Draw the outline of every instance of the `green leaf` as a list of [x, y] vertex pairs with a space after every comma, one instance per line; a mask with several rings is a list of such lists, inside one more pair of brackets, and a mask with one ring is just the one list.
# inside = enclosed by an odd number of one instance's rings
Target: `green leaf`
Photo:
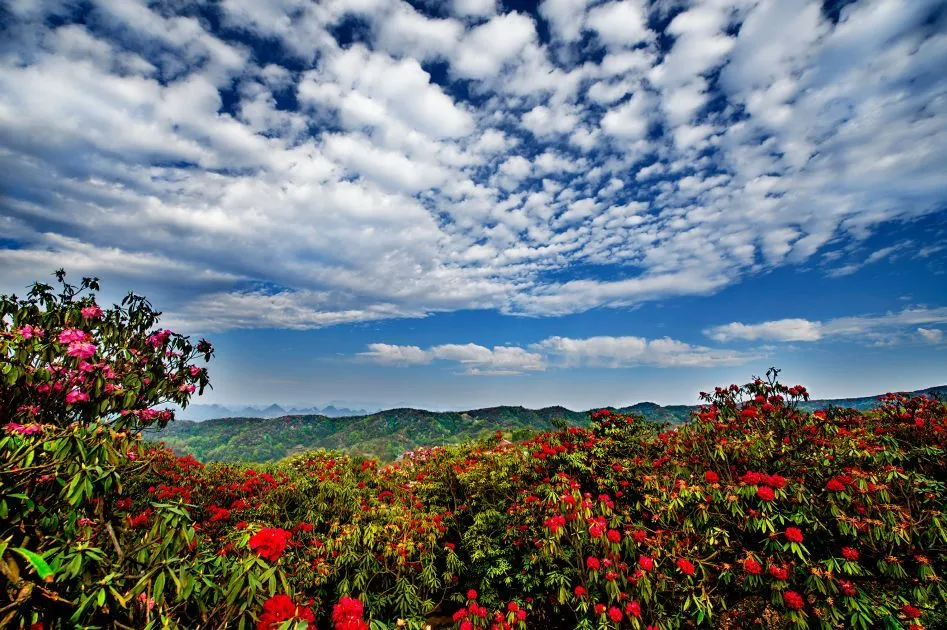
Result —
[[153, 589], [153, 599], [157, 602], [161, 602], [165, 585], [166, 580], [165, 573], [161, 571], [158, 575], [155, 581]]
[[52, 582], [54, 578], [54, 572], [43, 557], [30, 550], [23, 548], [15, 548], [11, 550], [18, 553], [27, 560], [42, 580], [46, 582]]

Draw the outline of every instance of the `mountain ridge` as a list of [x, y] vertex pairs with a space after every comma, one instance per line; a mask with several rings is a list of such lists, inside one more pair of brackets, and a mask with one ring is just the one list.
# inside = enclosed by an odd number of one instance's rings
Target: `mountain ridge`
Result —
[[[417, 447], [443, 445], [486, 436], [498, 430], [514, 440], [525, 438], [534, 433], [554, 428], [553, 420], [561, 420], [572, 426], [585, 426], [592, 410], [575, 411], [560, 405], [531, 409], [522, 406], [502, 405], [462, 411], [430, 411], [408, 407], [389, 409], [361, 415], [331, 416], [320, 414], [287, 414], [270, 418], [243, 416], [216, 418], [200, 421], [180, 420], [151, 435], [179, 452], [191, 454], [203, 461], [241, 461], [258, 462], [275, 461], [297, 452], [321, 447], [390, 460]], [[652, 422], [678, 424], [687, 420], [698, 405], [661, 405], [648, 401], [622, 407], [603, 407], [624, 413], [637, 414]], [[810, 411], [831, 406], [851, 407], [863, 411], [877, 405], [880, 394], [873, 396], [833, 399], [819, 399], [800, 403], [800, 407]], [[947, 395], [947, 384], [906, 393]]]

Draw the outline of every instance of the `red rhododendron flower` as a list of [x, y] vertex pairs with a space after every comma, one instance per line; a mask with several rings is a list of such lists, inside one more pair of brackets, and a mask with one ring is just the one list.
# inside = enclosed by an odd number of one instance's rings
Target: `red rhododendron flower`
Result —
[[747, 574], [754, 575], [760, 575], [762, 572], [762, 567], [759, 562], [752, 558], [748, 558], [743, 562], [744, 570]]
[[713, 484], [719, 482], [719, 476], [716, 472], [710, 471], [706, 471], [704, 474], [704, 478], [707, 483]]
[[478, 596], [477, 590], [471, 589], [467, 591], [467, 599], [472, 600], [476, 600]]
[[841, 549], [842, 556], [847, 560], [854, 562], [858, 561], [860, 556], [859, 552], [855, 549], [846, 546]]
[[141, 528], [147, 526], [151, 516], [152, 512], [151, 508], [149, 507], [139, 514], [135, 516], [131, 516], [127, 517], [128, 524], [132, 528]]
[[575, 587], [574, 591], [576, 598], [580, 598], [584, 597], [587, 593], [587, 589], [584, 587], [580, 585], [579, 585]]
[[283, 622], [295, 619], [312, 623], [316, 620], [311, 609], [297, 605], [288, 595], [278, 594], [267, 600], [264, 604], [262, 613], [257, 624], [257, 630], [274, 630]]
[[909, 604], [905, 604], [900, 611], [909, 619], [916, 619], [922, 617], [922, 611], [915, 607]]
[[255, 534], [249, 539], [249, 546], [251, 550], [270, 562], [275, 562], [280, 558], [286, 547], [291, 537], [291, 533], [285, 529], [279, 528], [263, 528]]
[[597, 616], [598, 614], [599, 616], [604, 614], [606, 610], [606, 608], [605, 604], [600, 603], [596, 603], [594, 608]]
[[772, 488], [777, 489], [784, 488], [787, 482], [786, 478], [778, 474], [774, 474], [766, 477], [763, 481]]
[[785, 536], [790, 542], [797, 543], [803, 543], [803, 536], [802, 531], [795, 527], [788, 527], [785, 531]]
[[804, 600], [796, 591], [788, 590], [783, 593], [783, 601], [787, 608], [794, 610], [798, 610], [804, 607]]
[[840, 580], [839, 585], [842, 592], [845, 596], [851, 597], [856, 596], [857, 592], [852, 582], [845, 580]]
[[333, 609], [332, 618], [334, 624], [335, 630], [368, 630], [369, 627], [362, 617], [363, 613], [363, 606], [360, 600], [346, 596], [343, 596]]
[[749, 471], [742, 476], [741, 480], [748, 485], [759, 485], [762, 481], [762, 476], [760, 473]]
[[621, 539], [621, 534], [617, 530], [611, 529], [607, 531], [607, 539], [613, 543], [619, 543]]
[[645, 571], [651, 571], [654, 566], [654, 562], [652, 558], [646, 555], [641, 555], [638, 560], [638, 564], [641, 569]]
[[592, 557], [588, 557], [586, 561], [587, 568], [590, 570], [598, 570], [600, 567], [600, 562], [598, 558]]
[[631, 601], [625, 605], [625, 611], [628, 615], [636, 618], [641, 616], [641, 607], [638, 601]]
[[474, 627], [472, 622], [469, 620], [465, 620], [461, 622], [459, 630], [473, 630]]
[[767, 486], [760, 486], [756, 493], [757, 495], [762, 501], [769, 502], [773, 501], [775, 499], [775, 495], [773, 489]]
[[519, 607], [517, 602], [513, 601], [510, 601], [507, 606], [507, 610], [510, 612], [515, 612], [519, 610]]
[[613, 606], [608, 609], [608, 616], [611, 621], [615, 623], [619, 623], [622, 618], [622, 611], [617, 607]]
[[832, 478], [827, 482], [825, 487], [827, 491], [834, 492], [840, 492], [845, 490], [845, 486], [836, 478]]
[[683, 574], [688, 576], [693, 575], [695, 571], [695, 567], [693, 563], [686, 559], [682, 558], [677, 560], [676, 564], [678, 568]]
[[788, 580], [789, 572], [787, 568], [774, 566], [770, 566], [769, 571], [770, 575], [776, 579], [785, 581]]

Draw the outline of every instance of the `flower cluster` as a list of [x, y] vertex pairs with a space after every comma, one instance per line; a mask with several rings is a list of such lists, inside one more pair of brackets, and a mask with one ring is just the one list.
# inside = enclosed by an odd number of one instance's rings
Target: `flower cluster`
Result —
[[292, 536], [291, 532], [280, 528], [263, 528], [249, 538], [248, 544], [250, 549], [261, 557], [270, 562], [275, 562], [281, 557], [289, 542]]
[[315, 622], [315, 616], [310, 608], [297, 605], [292, 598], [284, 594], [278, 594], [268, 599], [264, 604], [262, 612], [257, 623], [257, 630], [275, 630], [287, 621], [302, 621], [310, 623]]

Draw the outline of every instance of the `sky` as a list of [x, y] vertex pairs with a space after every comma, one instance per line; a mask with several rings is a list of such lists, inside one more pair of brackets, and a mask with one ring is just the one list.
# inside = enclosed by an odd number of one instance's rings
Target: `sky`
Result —
[[564, 405], [577, 409], [637, 402], [694, 403], [700, 390], [747, 381], [772, 366], [819, 397], [864, 395], [947, 384], [947, 2], [928, 0], [412, 0], [217, 0], [0, 0], [0, 292], [18, 292], [63, 266], [72, 278], [99, 276], [106, 304], [131, 290], [148, 296], [174, 331], [211, 338], [218, 352], [209, 370], [214, 388], [201, 402], [363, 405], [463, 409], [499, 404]]

